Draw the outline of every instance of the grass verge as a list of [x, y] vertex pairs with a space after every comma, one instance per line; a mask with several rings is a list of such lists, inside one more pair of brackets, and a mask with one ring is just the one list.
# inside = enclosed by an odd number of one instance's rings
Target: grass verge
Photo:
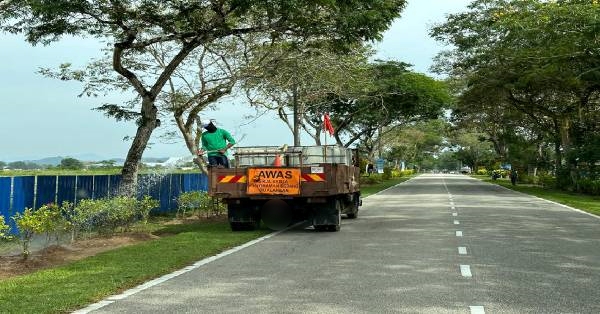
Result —
[[494, 181], [486, 177], [484, 178], [476, 177], [484, 181], [500, 185], [513, 190], [532, 195], [566, 205], [600, 216], [600, 197], [574, 193], [560, 190], [543, 188], [539, 186], [525, 185], [520, 185], [512, 186], [508, 180], [498, 180]]
[[415, 176], [407, 176], [405, 177], [395, 178], [385, 181], [379, 183], [366, 185], [367, 184], [362, 184], [361, 187], [361, 197], [366, 197], [370, 195], [372, 195], [378, 192], [394, 186], [400, 183], [408, 180], [414, 177]]
[[170, 236], [106, 252], [62, 266], [0, 281], [0, 312], [7, 313], [62, 313], [83, 307], [118, 292], [138, 285], [148, 280], [184, 267], [203, 258], [214, 255], [227, 249], [247, 242], [270, 232], [269, 230], [260, 230], [252, 232], [231, 232], [228, 223], [213, 222], [182, 225], [172, 225], [156, 231], [155, 234], [169, 234]]

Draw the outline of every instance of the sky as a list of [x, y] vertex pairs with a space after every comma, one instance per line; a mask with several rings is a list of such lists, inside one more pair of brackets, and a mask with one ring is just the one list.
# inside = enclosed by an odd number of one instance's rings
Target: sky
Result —
[[[32, 160], [57, 156], [91, 159], [125, 158], [130, 145], [124, 138], [135, 134], [134, 122], [117, 122], [92, 109], [104, 103], [118, 103], [127, 99], [126, 95], [113, 94], [107, 97], [97, 98], [77, 97], [83, 88], [79, 83], [46, 78], [36, 72], [41, 68], [55, 68], [62, 63], [69, 62], [76, 67], [85, 65], [91, 58], [100, 57], [98, 50], [100, 44], [91, 39], [69, 38], [48, 46], [31, 46], [20, 36], [0, 33], [0, 161]], [[384, 34], [383, 40], [375, 45], [378, 59], [401, 61], [412, 64], [415, 71], [428, 74], [434, 56], [440, 51], [447, 48], [436, 42], [428, 36], [429, 28], [434, 24], [443, 22], [446, 14], [464, 11], [470, 0], [409, 0], [407, 8]], [[293, 143], [293, 136], [285, 124], [272, 114], [265, 114], [255, 120], [249, 120], [248, 116], [256, 113], [242, 101], [231, 97], [218, 104], [219, 111], [204, 112], [203, 116], [217, 119], [218, 126], [230, 131], [242, 146], [265, 145], [280, 145]], [[143, 157], [154, 157], [185, 156], [190, 155], [182, 140], [170, 140], [166, 143], [158, 137], [159, 133], [155, 131]], [[303, 136], [302, 145], [309, 145], [313, 143], [308, 136]]]

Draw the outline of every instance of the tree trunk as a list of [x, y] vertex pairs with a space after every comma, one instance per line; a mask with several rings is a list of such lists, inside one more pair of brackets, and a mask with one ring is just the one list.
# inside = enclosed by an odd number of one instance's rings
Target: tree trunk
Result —
[[147, 97], [145, 97], [142, 102], [142, 116], [135, 136], [128, 152], [122, 171], [122, 178], [120, 194], [131, 197], [136, 195], [138, 169], [141, 159], [154, 129], [159, 125], [159, 121], [157, 119], [157, 109], [154, 105], [154, 100]]

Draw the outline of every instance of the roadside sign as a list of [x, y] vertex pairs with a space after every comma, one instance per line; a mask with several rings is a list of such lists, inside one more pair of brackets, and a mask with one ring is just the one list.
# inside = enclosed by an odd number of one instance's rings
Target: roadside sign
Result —
[[248, 168], [247, 193], [249, 195], [300, 195], [300, 190], [301, 170], [297, 168]]
[[384, 173], [385, 160], [381, 158], [380, 158], [376, 160], [376, 165], [378, 174], [379, 173]]

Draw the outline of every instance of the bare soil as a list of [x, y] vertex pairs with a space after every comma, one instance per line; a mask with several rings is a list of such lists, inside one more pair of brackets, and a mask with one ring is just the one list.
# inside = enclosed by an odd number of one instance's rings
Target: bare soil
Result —
[[22, 255], [0, 256], [0, 279], [4, 279], [34, 272], [38, 270], [55, 267], [88, 257], [106, 251], [158, 238], [157, 236], [145, 233], [131, 233], [129, 234], [122, 234], [104, 238], [95, 238], [83, 240], [79, 240], [72, 244], [64, 245], [53, 245], [36, 252], [31, 253], [27, 260], [23, 260]]

